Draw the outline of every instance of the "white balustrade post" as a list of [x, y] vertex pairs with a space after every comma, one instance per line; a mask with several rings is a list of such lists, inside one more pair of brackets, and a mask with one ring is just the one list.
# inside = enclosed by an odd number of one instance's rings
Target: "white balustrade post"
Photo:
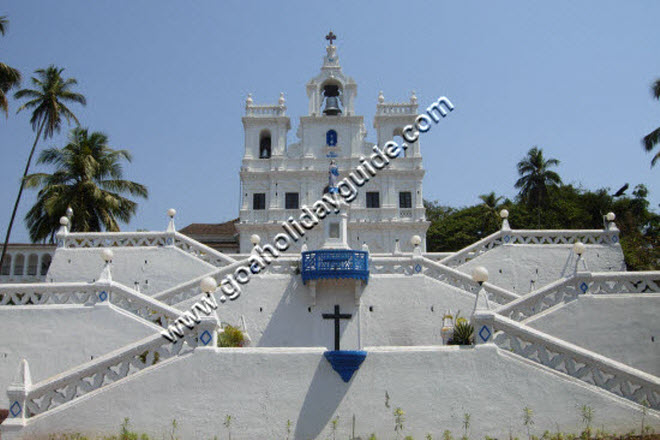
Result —
[[474, 328], [474, 339], [475, 345], [480, 345], [493, 342], [495, 312], [488, 310], [477, 310], [472, 316], [472, 324]]
[[67, 236], [69, 231], [68, 227], [70, 223], [69, 217], [64, 216], [60, 218], [60, 228], [56, 234], [57, 247], [66, 248]]
[[97, 287], [96, 292], [98, 300], [96, 304], [106, 306], [110, 304], [110, 290], [112, 283], [112, 273], [111, 269], [113, 257], [113, 252], [109, 249], [104, 249], [101, 256], [104, 262], [104, 266], [98, 280], [94, 283]]
[[9, 419], [3, 423], [3, 428], [7, 425], [24, 426], [27, 418], [27, 411], [26, 406], [28, 394], [32, 385], [30, 372], [28, 363], [26, 359], [22, 359], [16, 376], [14, 380], [7, 389], [7, 394], [9, 401]]
[[197, 333], [197, 348], [204, 349], [213, 349], [217, 347], [217, 330], [219, 326], [219, 322], [214, 312], [212, 315], [200, 317], [200, 323], [196, 325]]
[[500, 212], [500, 216], [502, 219], [502, 225], [501, 229], [503, 230], [510, 231], [511, 229], [508, 221], [509, 211], [506, 209], [502, 209]]

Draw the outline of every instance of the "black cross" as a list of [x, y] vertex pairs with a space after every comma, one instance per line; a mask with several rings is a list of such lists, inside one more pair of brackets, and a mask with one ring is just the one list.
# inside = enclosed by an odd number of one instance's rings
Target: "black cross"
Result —
[[324, 38], [330, 42], [330, 45], [333, 45], [333, 40], [335, 40], [337, 38], [336, 35], [335, 36], [331, 30], [327, 36]]
[[335, 327], [335, 350], [340, 350], [340, 319], [350, 319], [352, 316], [352, 314], [340, 314], [340, 305], [334, 305], [334, 314], [325, 314], [327, 313], [322, 314], [323, 319], [334, 319]]

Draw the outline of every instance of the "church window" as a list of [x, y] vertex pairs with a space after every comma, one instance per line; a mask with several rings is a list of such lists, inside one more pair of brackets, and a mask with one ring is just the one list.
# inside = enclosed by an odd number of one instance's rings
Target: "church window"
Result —
[[15, 262], [13, 275], [17, 276], [21, 276], [24, 274], [24, 270], [25, 258], [23, 254], [17, 254], [15, 258]]
[[367, 192], [366, 195], [366, 207], [369, 208], [380, 208], [379, 192]]
[[264, 210], [265, 208], [265, 193], [254, 193], [253, 196], [253, 209], [256, 210]]
[[399, 192], [399, 208], [412, 208], [412, 199], [411, 192]]
[[337, 132], [334, 130], [328, 130], [326, 134], [326, 144], [329, 146], [333, 147], [337, 145]]
[[11, 269], [11, 262], [12, 258], [11, 255], [7, 254], [4, 259], [2, 267], [0, 270], [0, 275], [2, 275], [6, 276], [10, 275]]
[[267, 159], [271, 157], [271, 136], [269, 131], [265, 130], [260, 133], [259, 152], [259, 159]]
[[329, 226], [329, 237], [337, 239], [340, 238], [340, 227], [339, 223], [335, 222], [331, 222]]
[[295, 192], [287, 192], [285, 195], [285, 209], [298, 209], [299, 207], [299, 193]]

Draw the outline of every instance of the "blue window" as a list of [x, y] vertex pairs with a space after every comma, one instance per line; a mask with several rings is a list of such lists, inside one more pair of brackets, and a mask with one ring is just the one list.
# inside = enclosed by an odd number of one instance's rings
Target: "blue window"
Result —
[[336, 146], [337, 142], [337, 132], [334, 130], [329, 130], [326, 134], [326, 144], [329, 146]]

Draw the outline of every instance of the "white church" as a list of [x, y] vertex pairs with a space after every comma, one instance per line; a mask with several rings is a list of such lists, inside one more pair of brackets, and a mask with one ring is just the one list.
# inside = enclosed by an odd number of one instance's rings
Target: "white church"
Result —
[[[283, 95], [276, 105], [258, 105], [248, 96], [244, 118], [245, 152], [240, 169], [241, 207], [237, 221], [221, 225], [193, 225], [177, 231], [174, 208], [167, 211], [169, 222], [162, 232], [73, 233], [67, 228], [77, 213], [64, 215], [54, 250], [27, 245], [12, 245], [8, 264], [0, 270], [0, 435], [3, 440], [46, 438], [52, 434], [79, 434], [94, 438], [115, 434], [126, 417], [132, 429], [158, 439], [168, 434], [175, 419], [179, 439], [262, 439], [391, 438], [441, 438], [445, 429], [470, 438], [524, 436], [523, 409], [534, 411], [533, 436], [545, 431], [578, 433], [585, 429], [583, 411], [590, 410], [592, 426], [622, 434], [648, 426], [660, 431], [660, 271], [627, 272], [614, 212], [605, 216], [602, 230], [518, 230], [503, 210], [501, 230], [457, 252], [431, 253], [425, 247], [426, 222], [422, 192], [423, 168], [419, 142], [413, 142], [359, 190], [356, 198], [309, 230], [285, 252], [265, 252], [289, 218], [336, 189], [336, 181], [358, 167], [375, 148], [401, 136], [403, 129], [419, 115], [414, 92], [408, 103], [386, 103], [381, 93], [376, 102], [376, 143], [367, 142], [363, 117], [354, 114], [358, 84], [343, 73], [331, 32], [320, 73], [306, 84], [309, 107], [300, 120], [296, 143], [286, 144], [291, 125]], [[229, 326], [241, 329], [245, 337], [241, 347], [219, 347], [218, 341]], [[474, 330], [470, 341], [454, 345], [466, 319]], [[406, 413], [402, 431], [394, 431], [397, 408]]]

